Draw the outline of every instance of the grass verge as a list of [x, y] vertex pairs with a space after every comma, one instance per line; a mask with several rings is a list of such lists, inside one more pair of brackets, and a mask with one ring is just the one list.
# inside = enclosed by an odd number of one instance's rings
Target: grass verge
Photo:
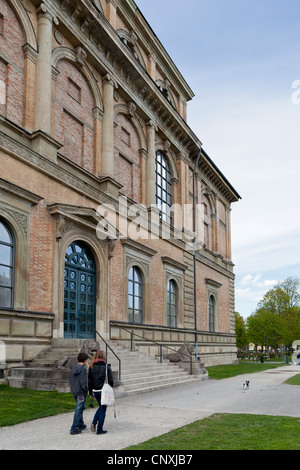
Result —
[[153, 450], [158, 451], [181, 450], [189, 451], [190, 450], [300, 450], [300, 418], [294, 418], [278, 416], [272, 416], [241, 414], [216, 414], [210, 417], [180, 428], [168, 433], [135, 446], [128, 447], [124, 450]]
[[300, 374], [298, 374], [286, 380], [285, 383], [291, 385], [300, 385]]
[[60, 393], [53, 391], [40, 391], [25, 389], [18, 389], [10, 387], [7, 385], [0, 385], [0, 427], [12, 425], [27, 421], [59, 414], [67, 412], [74, 411], [75, 407], [75, 402], [73, 396], [69, 393]]
[[223, 365], [217, 366], [207, 367], [208, 374], [210, 378], [218, 380], [244, 374], [248, 374], [265, 371], [266, 370], [281, 367], [287, 365], [284, 363], [274, 363], [270, 362], [261, 364], [261, 363], [244, 362], [242, 361], [237, 364]]

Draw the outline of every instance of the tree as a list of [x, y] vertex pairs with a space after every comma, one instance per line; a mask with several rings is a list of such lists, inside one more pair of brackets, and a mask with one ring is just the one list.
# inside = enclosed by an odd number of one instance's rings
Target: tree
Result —
[[249, 340], [258, 345], [270, 347], [277, 349], [281, 344], [285, 344], [288, 349], [296, 339], [300, 339], [300, 283], [299, 279], [289, 277], [284, 281], [279, 283], [267, 292], [262, 300], [260, 301], [256, 310], [248, 319], [247, 324]]
[[248, 339], [247, 335], [246, 326], [244, 319], [238, 312], [235, 312], [235, 319], [236, 339], [236, 344], [238, 349], [242, 349], [246, 346], [248, 345]]

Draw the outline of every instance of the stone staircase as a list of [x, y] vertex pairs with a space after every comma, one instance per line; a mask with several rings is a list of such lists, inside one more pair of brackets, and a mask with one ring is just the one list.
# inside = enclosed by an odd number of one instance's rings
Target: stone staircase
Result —
[[[121, 360], [121, 381], [118, 380], [119, 363], [113, 354], [108, 350], [108, 363], [110, 363], [115, 377], [115, 393], [116, 397], [134, 395], [177, 385], [191, 383], [197, 381], [204, 380], [208, 377], [205, 369], [201, 369], [199, 374], [195, 375], [191, 375], [177, 364], [164, 360], [161, 364], [158, 358], [144, 354], [138, 351], [129, 351], [119, 344], [112, 342], [109, 344]], [[8, 378], [10, 386], [18, 388], [27, 388], [41, 390], [56, 390], [60, 392], [69, 392], [69, 370], [58, 370], [54, 368], [56, 361], [60, 359], [64, 356], [77, 356], [80, 349], [78, 340], [52, 340], [52, 346], [40, 353], [34, 360], [22, 367], [14, 368], [10, 369]]]
[[56, 370], [54, 366], [58, 360], [65, 356], [77, 356], [80, 349], [80, 344], [78, 340], [68, 340], [60, 344], [60, 342], [52, 339], [52, 345], [45, 349], [31, 361], [24, 364], [24, 367], [9, 368], [8, 377], [9, 386], [17, 388], [26, 388], [38, 390], [56, 390], [63, 393], [66, 392], [70, 392], [69, 383], [70, 370]]
[[[121, 358], [121, 381], [124, 387], [124, 395], [126, 396], [144, 393], [169, 387], [193, 382], [203, 380], [207, 378], [207, 372], [204, 370], [197, 375], [191, 375], [176, 363], [172, 363], [168, 360], [164, 360], [161, 364], [159, 358], [154, 357], [138, 351], [132, 351], [125, 350], [121, 345], [114, 345], [113, 349], [117, 355]], [[110, 354], [107, 361], [111, 364], [113, 370], [117, 370], [118, 366], [117, 360]]]

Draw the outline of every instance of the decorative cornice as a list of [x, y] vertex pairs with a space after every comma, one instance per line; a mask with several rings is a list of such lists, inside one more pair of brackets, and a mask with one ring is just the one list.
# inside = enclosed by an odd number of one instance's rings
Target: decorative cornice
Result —
[[15, 195], [17, 194], [19, 198], [33, 205], [37, 205], [43, 198], [25, 189], [21, 188], [21, 187], [1, 178], [0, 179], [0, 191], [3, 191], [8, 192]]
[[164, 264], [168, 264], [181, 270], [184, 271], [188, 269], [188, 265], [186, 265], [175, 260], [174, 260], [171, 258], [164, 256], [165, 257], [161, 257], [161, 259]]
[[8, 153], [22, 161], [26, 164], [34, 167], [52, 179], [56, 180], [84, 195], [94, 201], [98, 203], [102, 202], [113, 203], [113, 200], [99, 189], [97, 187], [100, 183], [98, 179], [89, 175], [91, 180], [90, 184], [61, 167], [49, 159], [41, 155], [34, 151], [0, 131], [0, 149]]
[[158, 253], [154, 250], [131, 239], [127, 238], [126, 239], [122, 239], [120, 240], [122, 245], [125, 246], [127, 246], [134, 249], [139, 251], [151, 257]]
[[223, 285], [220, 283], [218, 283], [218, 282], [208, 278], [205, 278], [206, 285], [207, 284], [211, 285], [217, 288], [219, 288]]

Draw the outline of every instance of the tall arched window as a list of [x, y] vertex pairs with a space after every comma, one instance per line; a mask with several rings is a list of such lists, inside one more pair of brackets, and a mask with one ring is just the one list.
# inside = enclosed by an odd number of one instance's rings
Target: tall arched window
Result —
[[129, 322], [141, 324], [143, 317], [143, 285], [142, 276], [140, 271], [138, 267], [135, 266], [130, 269], [129, 273], [128, 282], [128, 310]]
[[14, 260], [15, 242], [14, 237], [10, 229], [4, 222], [0, 220], [0, 307], [5, 308], [12, 308], [13, 306], [14, 275]]
[[209, 298], [209, 330], [210, 332], [214, 332], [215, 330], [215, 300], [213, 296], [211, 295]]
[[172, 203], [172, 176], [170, 166], [167, 159], [163, 153], [160, 150], [156, 152], [156, 203], [159, 210], [161, 210], [162, 216], [162, 220], [168, 222], [166, 223], [172, 224], [172, 215], [171, 211]]
[[170, 327], [177, 327], [177, 302], [178, 304], [177, 297], [177, 288], [176, 283], [172, 280], [171, 279], [168, 283], [167, 290], [167, 326]]

